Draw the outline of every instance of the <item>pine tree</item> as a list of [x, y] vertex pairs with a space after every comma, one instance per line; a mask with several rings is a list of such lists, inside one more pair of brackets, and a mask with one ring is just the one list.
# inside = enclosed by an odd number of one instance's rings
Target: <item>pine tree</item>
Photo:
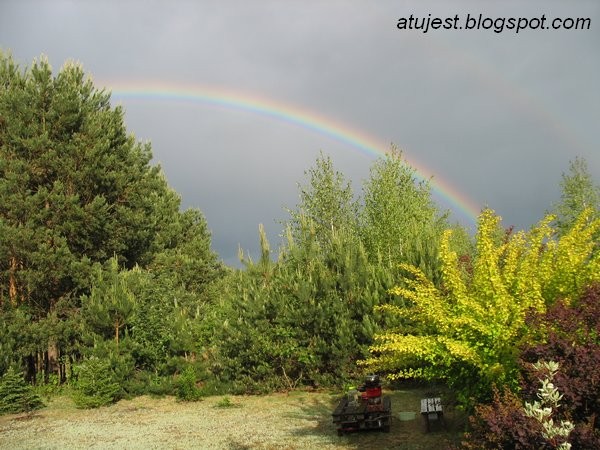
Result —
[[95, 408], [107, 405], [112, 403], [118, 399], [121, 389], [115, 379], [115, 375], [108, 360], [102, 359], [93, 356], [81, 362], [76, 368], [77, 378], [73, 395], [73, 399], [77, 407], [82, 408]]
[[22, 374], [17, 373], [11, 366], [0, 380], [0, 414], [7, 414], [23, 412], [29, 412], [43, 407], [44, 405], [41, 399], [35, 392], [32, 386], [25, 382]]
[[118, 349], [121, 332], [129, 323], [136, 309], [136, 299], [128, 285], [128, 278], [139, 274], [139, 269], [130, 271], [120, 271], [116, 258], [111, 258], [107, 263], [104, 270], [98, 270], [90, 295], [82, 297], [82, 315], [89, 327], [105, 337], [112, 336]]
[[197, 212], [179, 213], [180, 199], [167, 185], [159, 167], [150, 166], [151, 145], [138, 142], [125, 130], [122, 107], [111, 107], [109, 93], [96, 89], [79, 64], [67, 63], [54, 78], [48, 60], [35, 61], [30, 69], [20, 72], [10, 57], [0, 55], [0, 151], [0, 216], [3, 281], [3, 297], [15, 304], [26, 303], [43, 312], [50, 311], [59, 298], [83, 292], [88, 288], [93, 262], [103, 263], [115, 255], [126, 268], [149, 265], [160, 251], [177, 248], [192, 234], [205, 236], [204, 248], [198, 258], [206, 258], [209, 272], [217, 265], [215, 255], [207, 249], [208, 236], [203, 217]]
[[[216, 255], [210, 249], [210, 237], [203, 216], [197, 211], [179, 212], [180, 198], [169, 188], [159, 166], [150, 166], [152, 156], [150, 144], [138, 142], [125, 128], [123, 108], [112, 106], [110, 93], [96, 87], [80, 66], [69, 61], [55, 75], [47, 59], [42, 58], [23, 70], [7, 55], [0, 53], [0, 304], [26, 308], [33, 321], [46, 324], [45, 334], [27, 358], [36, 358], [40, 355], [49, 362], [51, 353], [61, 353], [57, 346], [77, 339], [61, 326], [65, 316], [80, 308], [79, 299], [89, 294], [97, 266], [114, 257], [122, 268], [131, 269], [137, 265], [154, 271], [176, 273], [181, 284], [206, 300], [212, 295], [209, 285], [223, 273]], [[41, 365], [31, 360], [30, 371]]]

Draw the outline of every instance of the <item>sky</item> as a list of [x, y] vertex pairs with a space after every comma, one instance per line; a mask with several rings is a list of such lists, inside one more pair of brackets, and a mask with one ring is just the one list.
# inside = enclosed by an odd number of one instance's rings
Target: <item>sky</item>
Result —
[[560, 179], [576, 156], [584, 158], [597, 184], [600, 179], [600, 1], [423, 1], [361, 0], [291, 1], [261, 0], [179, 1], [89, 0], [83, 1], [1, 0], [0, 5], [0, 49], [10, 54], [24, 68], [45, 54], [56, 73], [66, 61], [79, 61], [98, 87], [112, 91], [112, 104], [124, 107], [126, 127], [138, 140], [151, 143], [155, 164], [161, 164], [170, 185], [182, 196], [182, 206], [201, 209], [212, 233], [212, 246], [227, 264], [236, 266], [239, 247], [255, 257], [259, 246], [258, 225], [263, 223], [274, 249], [280, 241], [281, 223], [298, 203], [298, 183], [306, 183], [305, 174], [322, 150], [353, 185], [358, 195], [374, 161], [395, 144], [422, 178], [431, 179], [434, 199], [455, 221], [473, 230], [477, 212], [486, 205], [503, 217], [503, 225], [528, 230], [560, 199]]

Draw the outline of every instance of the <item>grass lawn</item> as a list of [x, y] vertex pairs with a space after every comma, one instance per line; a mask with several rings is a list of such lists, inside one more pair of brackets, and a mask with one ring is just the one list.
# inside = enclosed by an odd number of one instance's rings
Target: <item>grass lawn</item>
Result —
[[56, 397], [49, 401], [48, 406], [30, 415], [25, 414], [0, 416], [0, 448], [23, 449], [72, 449], [83, 448], [118, 449], [271, 449], [444, 449], [446, 441], [458, 442], [465, 422], [464, 416], [450, 405], [445, 406], [445, 424], [437, 423], [427, 433], [420, 413], [420, 399], [430, 394], [426, 388], [409, 387], [384, 393], [392, 398], [393, 422], [389, 434], [378, 431], [349, 433], [339, 437], [330, 416], [340, 397], [339, 393], [294, 391], [287, 394], [274, 394], [262, 396], [220, 396], [208, 397], [199, 402], [181, 403], [172, 398], [153, 398], [145, 396], [121, 401], [114, 405], [92, 410], [77, 410], [68, 397]]

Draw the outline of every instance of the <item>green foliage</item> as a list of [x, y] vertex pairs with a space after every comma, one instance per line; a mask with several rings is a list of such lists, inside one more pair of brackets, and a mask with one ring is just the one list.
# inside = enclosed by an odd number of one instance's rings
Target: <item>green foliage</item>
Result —
[[224, 381], [237, 384], [241, 392], [259, 392], [265, 389], [290, 389], [303, 384], [329, 384], [342, 382], [356, 371], [354, 360], [363, 355], [378, 325], [372, 311], [374, 306], [390, 299], [386, 291], [391, 287], [394, 277], [377, 267], [369, 264], [362, 246], [341, 230], [334, 233], [328, 243], [320, 243], [313, 234], [311, 223], [301, 222], [298, 242], [288, 232], [288, 241], [276, 263], [266, 256], [255, 264], [246, 260], [246, 270], [232, 274], [223, 302], [214, 313], [211, 330], [213, 336], [211, 349], [207, 349], [210, 356], [211, 372]]
[[349, 183], [333, 167], [331, 160], [321, 155], [313, 168], [307, 171], [308, 184], [300, 187], [300, 202], [286, 226], [282, 245], [275, 262], [263, 228], [259, 227], [261, 254], [259, 260], [243, 259], [245, 270], [232, 273], [224, 287], [222, 301], [208, 312], [205, 351], [208, 371], [238, 392], [258, 392], [276, 389], [290, 389], [303, 384], [340, 384], [356, 375], [356, 359], [365, 357], [368, 345], [382, 324], [396, 322], [373, 312], [373, 307], [397, 301], [389, 292], [398, 276], [397, 258], [389, 259], [390, 249], [402, 242], [404, 254], [398, 259], [422, 264], [433, 273], [439, 271], [435, 246], [445, 219], [438, 215], [429, 197], [429, 188], [426, 184], [416, 185], [413, 172], [395, 152], [388, 158], [378, 161], [365, 188], [369, 199], [364, 207], [354, 197]]
[[[465, 435], [461, 448], [474, 450], [506, 448], [517, 448], [586, 449], [599, 448], [600, 436], [594, 428], [594, 419], [581, 421], [574, 420], [572, 413], [577, 404], [572, 403], [561, 394], [561, 388], [553, 382], [562, 375], [558, 364], [553, 362], [538, 362], [528, 365], [534, 375], [527, 383], [526, 389], [518, 395], [509, 391], [504, 391], [501, 396], [497, 391], [491, 403], [478, 405], [475, 409], [475, 413], [470, 419], [470, 429]], [[529, 390], [535, 392], [531, 397]], [[561, 383], [563, 388], [568, 384]]]
[[177, 399], [181, 401], [199, 401], [202, 397], [202, 392], [197, 385], [197, 375], [196, 368], [191, 364], [186, 366], [177, 379], [175, 385], [175, 394]]
[[61, 384], [60, 380], [58, 375], [53, 374], [48, 376], [48, 380], [44, 383], [40, 383], [34, 386], [34, 390], [42, 399], [47, 400], [51, 399], [53, 396], [62, 395], [66, 396], [70, 395], [69, 386], [65, 384]]
[[51, 311], [56, 301], [65, 295], [85, 291], [93, 262], [102, 262], [114, 255], [131, 267], [136, 262], [146, 261], [156, 234], [166, 223], [155, 218], [166, 216], [158, 212], [159, 198], [171, 195], [158, 169], [149, 166], [151, 155], [149, 146], [137, 143], [125, 131], [122, 109], [110, 107], [110, 95], [95, 88], [80, 66], [67, 63], [55, 77], [47, 60], [37, 61], [22, 73], [9, 57], [1, 55], [0, 64], [0, 117], [11, 117], [0, 126], [0, 190], [4, 199], [0, 212], [1, 240], [0, 247], [4, 278], [3, 287], [9, 287], [2, 295], [14, 304], [25, 303], [35, 307], [41, 313]]
[[316, 240], [320, 244], [327, 244], [332, 236], [341, 230], [351, 230], [356, 229], [357, 208], [350, 182], [345, 180], [344, 175], [334, 169], [332, 160], [321, 153], [314, 166], [304, 173], [308, 178], [308, 184], [298, 186], [300, 191], [300, 201], [295, 210], [288, 210], [291, 216], [288, 225], [296, 241], [300, 241], [304, 232], [303, 228], [309, 223]]
[[[198, 329], [201, 318], [198, 305], [190, 311], [198, 298], [183, 286], [174, 284], [173, 278], [137, 269], [119, 271], [115, 260], [111, 260], [99, 274], [90, 296], [82, 299], [82, 316], [85, 320], [85, 329], [90, 331], [84, 334], [84, 354], [110, 360], [116, 379], [127, 394], [170, 394], [173, 388], [169, 380], [173, 373], [177, 372], [188, 357], [196, 351]], [[142, 381], [149, 378], [151, 383], [144, 386]], [[140, 371], [148, 371], [148, 376], [140, 375]], [[118, 333], [122, 334], [122, 338], [117, 340]]]
[[225, 409], [238, 407], [241, 406], [237, 404], [233, 402], [232, 402], [229, 396], [224, 396], [215, 406], [215, 407], [220, 408], [225, 408]]
[[440, 215], [431, 197], [431, 189], [428, 182], [417, 182], [415, 170], [404, 161], [399, 150], [394, 147], [384, 158], [379, 159], [372, 165], [370, 176], [364, 185], [364, 207], [361, 211], [361, 237], [371, 262], [380, 262], [392, 267], [400, 263], [407, 263], [419, 268], [430, 278], [435, 280], [439, 278], [438, 252], [440, 239], [443, 231], [447, 226], [446, 218], [447, 214]]
[[39, 347], [38, 334], [35, 328], [31, 326], [31, 316], [25, 308], [14, 308], [9, 305], [5, 305], [0, 311], [0, 372], [4, 373], [13, 365], [21, 364], [22, 358]]
[[76, 366], [75, 370], [77, 378], [73, 394], [73, 399], [77, 407], [82, 408], [95, 408], [113, 403], [120, 398], [121, 392], [121, 388], [119, 382], [119, 378], [115, 373], [109, 360], [92, 356]]
[[21, 373], [17, 373], [11, 366], [5, 374], [0, 379], [0, 414], [7, 414], [25, 412], [29, 412], [43, 407], [44, 405], [42, 400], [30, 384], [26, 383]]
[[95, 280], [90, 295], [82, 297], [82, 315], [88, 327], [105, 338], [112, 337], [118, 347], [121, 330], [128, 325], [136, 308], [136, 299], [128, 285], [128, 279], [139, 274], [139, 269], [128, 271], [119, 271], [117, 259], [113, 256], [105, 265], [103, 270], [96, 268]]
[[174, 395], [175, 391], [173, 376], [162, 376], [146, 370], [135, 370], [131, 376], [121, 382], [122, 389], [127, 393], [127, 397], [134, 397], [144, 395], [148, 395], [156, 397], [163, 397], [169, 395]]
[[595, 217], [600, 217], [600, 185], [595, 184], [589, 171], [585, 160], [577, 157], [574, 161], [570, 161], [569, 171], [568, 174], [563, 173], [561, 183], [561, 201], [554, 206], [554, 213], [556, 216], [555, 225], [559, 233], [563, 233], [569, 230], [577, 220], [586, 208], [591, 208]]
[[442, 239], [440, 254], [442, 261], [442, 288], [437, 288], [420, 270], [408, 265], [402, 266], [407, 274], [402, 285], [392, 289], [393, 293], [405, 299], [405, 307], [383, 305], [379, 309], [405, 320], [403, 326], [377, 335], [376, 344], [371, 347], [372, 356], [361, 363], [371, 370], [386, 372], [393, 378], [442, 379], [457, 391], [460, 401], [467, 406], [490, 397], [493, 384], [515, 389], [517, 385], [517, 346], [531, 334], [525, 319], [531, 310], [542, 311], [559, 297], [568, 301], [578, 297], [585, 286], [600, 278], [600, 256], [593, 253], [595, 242], [593, 237], [600, 227], [600, 220], [589, 220], [589, 209], [583, 213], [571, 230], [558, 239], [553, 239], [553, 231], [548, 224], [553, 217], [546, 218], [528, 233], [521, 232], [508, 236], [504, 242], [497, 242], [496, 231], [500, 218], [490, 210], [486, 210], [480, 215], [477, 239], [477, 251], [471, 271], [466, 271], [454, 251], [449, 250], [449, 232]]
[[[37, 368], [52, 371], [57, 370], [50, 354], [57, 356], [63, 383], [69, 373], [66, 363], [78, 360], [95, 341], [112, 339], [119, 343], [135, 330], [137, 349], [140, 364], [155, 369], [175, 354], [194, 351], [194, 336], [190, 336], [188, 319], [196, 317], [199, 305], [209, 304], [216, 294], [212, 286], [223, 274], [223, 269], [210, 247], [210, 234], [203, 216], [197, 209], [180, 212], [181, 199], [168, 186], [160, 167], [151, 166], [151, 146], [138, 141], [125, 129], [123, 108], [111, 106], [110, 93], [97, 88], [77, 63], [67, 63], [56, 73], [45, 58], [35, 61], [29, 68], [21, 69], [10, 56], [0, 52], [0, 240], [0, 326], [7, 333], [0, 338], [0, 370], [13, 362], [25, 363], [28, 378], [35, 379]], [[144, 278], [157, 287], [144, 286], [140, 295], [134, 292], [134, 287], [143, 284], [136, 278]], [[168, 334], [176, 335], [178, 349], [171, 352]], [[164, 326], [178, 314], [185, 319], [174, 320], [175, 327]], [[140, 308], [154, 305], [146, 316]], [[156, 329], [161, 331], [156, 338], [150, 336]], [[181, 323], [186, 323], [187, 330], [181, 333]], [[175, 297], [181, 302], [173, 308]]]
[[541, 381], [541, 386], [538, 390], [537, 397], [539, 399], [532, 402], [525, 402], [524, 409], [526, 416], [534, 418], [542, 427], [542, 437], [548, 441], [552, 447], [561, 450], [568, 450], [572, 447], [568, 440], [569, 435], [574, 428], [573, 423], [567, 420], [562, 420], [556, 423], [553, 418], [559, 405], [562, 396], [552, 381], [558, 370], [559, 366], [556, 362], [539, 362], [534, 365], [534, 369], [538, 372], [546, 372], [546, 376]]
[[[194, 300], [187, 303], [194, 303], [198, 301], [204, 303], [210, 302], [215, 296], [213, 289], [215, 281], [221, 278], [225, 273], [225, 269], [215, 253], [211, 248], [211, 238], [205, 218], [198, 210], [189, 209], [171, 217], [167, 227], [157, 234], [157, 251], [148, 267], [150, 272], [158, 279], [168, 278], [174, 289], [179, 289], [181, 293], [191, 294]], [[180, 208], [178, 202], [176, 207]]]
[[524, 399], [536, 398], [539, 373], [535, 368], [534, 363], [541, 360], [552, 360], [560, 364], [560, 369], [552, 377], [552, 382], [561, 394], [561, 409], [568, 413], [565, 418], [573, 422], [575, 427], [570, 436], [570, 440], [575, 448], [600, 448], [600, 425], [595, 419], [600, 413], [600, 399], [598, 395], [600, 388], [600, 282], [588, 287], [578, 299], [570, 304], [560, 301], [553, 305], [542, 315], [531, 316], [529, 323], [536, 333], [532, 339], [528, 339], [521, 348], [520, 356], [522, 369], [521, 394]]
[[457, 254], [459, 260], [463, 266], [464, 270], [468, 271], [472, 270], [472, 262], [476, 253], [476, 245], [474, 237], [468, 233], [468, 231], [462, 226], [455, 224], [456, 225], [450, 226], [449, 249]]

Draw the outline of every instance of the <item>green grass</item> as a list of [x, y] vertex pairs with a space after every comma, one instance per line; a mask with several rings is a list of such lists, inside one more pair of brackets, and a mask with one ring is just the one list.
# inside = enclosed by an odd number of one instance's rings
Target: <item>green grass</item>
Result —
[[[321, 392], [294, 391], [283, 393], [258, 396], [219, 395], [206, 397], [202, 402], [177, 402], [173, 397], [155, 398], [144, 396], [121, 401], [116, 404], [92, 410], [77, 409], [71, 399], [65, 396], [53, 397], [44, 408], [36, 412], [25, 422], [17, 415], [0, 416], [0, 430], [6, 447], [15, 449], [38, 448], [85, 448], [93, 445], [126, 448], [140, 448], [162, 443], [168, 447], [189, 448], [201, 448], [205, 444], [215, 445], [219, 448], [296, 449], [409, 449], [413, 450], [444, 449], [447, 442], [458, 443], [465, 424], [464, 414], [454, 408], [446, 391], [417, 386], [404, 386], [383, 393], [391, 397], [393, 419], [389, 433], [378, 431], [349, 433], [339, 437], [331, 414], [343, 393], [327, 391]], [[437, 424], [427, 433], [420, 413], [420, 398], [438, 394], [445, 402], [445, 424]], [[400, 421], [400, 412], [414, 412], [414, 420]], [[220, 430], [217, 436], [210, 430]]]

